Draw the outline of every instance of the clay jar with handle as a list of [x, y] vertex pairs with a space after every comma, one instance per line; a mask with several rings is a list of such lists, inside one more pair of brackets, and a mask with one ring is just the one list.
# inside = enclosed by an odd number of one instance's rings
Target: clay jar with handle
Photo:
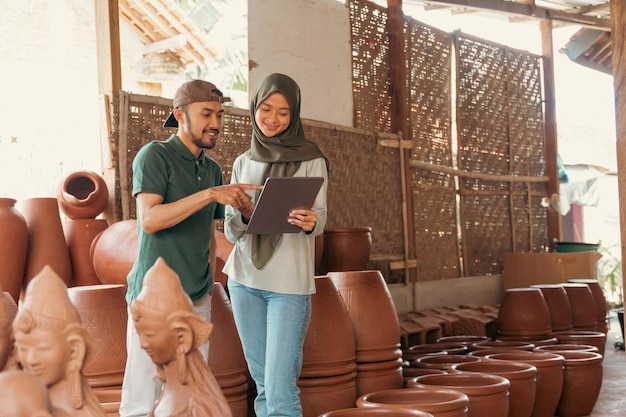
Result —
[[530, 417], [534, 405], [536, 393], [536, 379], [537, 371], [536, 367], [525, 363], [508, 361], [492, 360], [485, 359], [478, 362], [463, 363], [455, 365], [453, 369], [457, 371], [476, 372], [480, 372], [497, 375], [505, 378], [509, 380], [511, 385], [509, 392], [509, 417]]
[[495, 353], [484, 357], [487, 359], [506, 360], [516, 362], [520, 362], [532, 365], [537, 368], [535, 401], [531, 416], [534, 417], [553, 417], [563, 389], [564, 369], [564, 357], [555, 353], [536, 351], [532, 352], [522, 351], [513, 352]]
[[108, 189], [104, 178], [94, 172], [88, 171], [75, 171], [66, 176], [63, 181], [59, 184], [56, 197], [61, 210], [68, 218], [73, 220], [80, 219], [94, 219], [104, 211], [108, 203], [109, 195]]
[[458, 391], [439, 387], [423, 386], [425, 387], [397, 389], [378, 391], [363, 395], [357, 399], [357, 407], [362, 408], [395, 408], [425, 411], [433, 415], [433, 417], [467, 417], [469, 400], [467, 395]]
[[509, 393], [510, 383], [506, 378], [495, 375], [475, 372], [454, 372], [441, 375], [425, 375], [412, 379], [408, 384], [408, 388], [428, 386], [433, 386], [451, 389], [465, 393], [469, 397], [468, 412], [468, 417], [506, 417], [509, 410]]
[[0, 266], [0, 285], [4, 291], [10, 294], [15, 302], [19, 300], [27, 257], [29, 235], [26, 221], [23, 215], [15, 208], [16, 200], [9, 198], [0, 198]]

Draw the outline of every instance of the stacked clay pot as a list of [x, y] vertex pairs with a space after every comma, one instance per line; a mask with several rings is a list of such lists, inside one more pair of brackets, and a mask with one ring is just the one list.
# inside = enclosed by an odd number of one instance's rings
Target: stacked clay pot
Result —
[[209, 351], [208, 364], [232, 411], [232, 417], [246, 417], [248, 413], [248, 395], [247, 366], [244, 355], [243, 350], [235, 324], [230, 300], [223, 286], [219, 282], [214, 283], [211, 305], [211, 321], [214, 325], [209, 336]]
[[608, 330], [608, 327], [606, 319], [607, 301], [601, 286], [597, 280], [593, 279], [569, 279], [567, 282], [583, 284], [588, 286], [592, 294], [595, 301], [597, 325], [595, 330], [606, 334]]
[[573, 330], [573, 321], [572, 308], [565, 288], [559, 284], [538, 284], [531, 287], [535, 288], [539, 288], [543, 295], [549, 309], [551, 320], [551, 328], [553, 332]]
[[303, 347], [303, 366], [298, 382], [303, 412], [304, 417], [316, 417], [323, 413], [339, 409], [356, 407], [357, 389], [356, 379], [357, 371], [355, 337], [354, 327], [346, 306], [332, 281], [326, 276], [317, 276], [315, 280], [316, 292], [311, 298], [312, 306], [311, 319]]
[[328, 272], [328, 276], [339, 292], [346, 306], [355, 331], [355, 344], [357, 371], [356, 379], [358, 397], [371, 392], [388, 389], [402, 388], [404, 382], [402, 374], [402, 352], [400, 348], [400, 331], [397, 312], [387, 285], [380, 271], [376, 270]]
[[354, 408], [335, 410], [320, 415], [319, 417], [412, 417], [433, 417], [433, 415], [423, 411], [394, 408], [387, 409], [382, 407], [380, 408]]
[[417, 367], [420, 367], [432, 369], [440, 369], [448, 372], [453, 369], [454, 366], [458, 364], [472, 362], [476, 362], [480, 361], [480, 358], [476, 356], [464, 355], [452, 355], [448, 354], [446, 355], [428, 355], [418, 358], [415, 362]]
[[476, 362], [461, 363], [452, 368], [457, 371], [472, 372], [480, 372], [497, 375], [508, 379], [511, 385], [509, 391], [509, 410], [508, 417], [531, 417], [536, 395], [536, 383], [537, 367], [525, 363], [496, 360], [483, 360]]
[[366, 269], [372, 247], [372, 227], [351, 227], [349, 228], [343, 228], [325, 229], [323, 235], [323, 254], [320, 263], [326, 272], [345, 271], [360, 271]]
[[533, 417], [553, 417], [555, 413], [563, 389], [564, 371], [564, 358], [558, 354], [545, 351], [536, 351], [531, 352], [525, 351], [516, 351], [497, 353], [493, 353], [485, 357], [485, 359], [505, 360], [525, 363], [537, 367], [536, 386], [536, 393], [535, 400], [531, 415]]
[[503, 336], [511, 338], [536, 338], [538, 339], [550, 336], [552, 330], [550, 313], [546, 302], [541, 291], [537, 288], [512, 288], [506, 290], [503, 296], [498, 313], [498, 337]]
[[510, 383], [506, 378], [490, 374], [475, 372], [454, 372], [440, 375], [426, 375], [414, 378], [408, 382], [407, 387], [410, 388], [429, 386], [447, 388], [462, 392], [467, 395], [469, 400], [468, 407], [468, 417], [507, 417], [509, 410], [509, 393]]
[[395, 408], [424, 411], [430, 413], [434, 417], [467, 417], [469, 400], [467, 395], [459, 391], [443, 388], [431, 386], [423, 386], [425, 387], [386, 390], [374, 392], [360, 396], [357, 400], [357, 407], [366, 408]]
[[0, 266], [0, 285], [12, 298], [16, 302], [19, 300], [22, 287], [27, 256], [29, 235], [26, 221], [22, 213], [15, 208], [16, 200], [9, 198], [0, 198]]
[[587, 284], [575, 283], [564, 283], [563, 286], [568, 296], [572, 310], [572, 314], [573, 330], [584, 331], [594, 331], [597, 329], [598, 321], [598, 317], [595, 299], [591, 290]]

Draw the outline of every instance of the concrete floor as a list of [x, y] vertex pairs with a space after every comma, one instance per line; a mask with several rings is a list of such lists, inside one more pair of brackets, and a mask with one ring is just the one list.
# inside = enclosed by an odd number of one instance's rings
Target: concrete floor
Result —
[[595, 406], [590, 416], [593, 417], [622, 417], [626, 416], [626, 353], [621, 350], [616, 350], [614, 346], [616, 342], [623, 342], [620, 325], [615, 313], [611, 311], [609, 323], [610, 328], [607, 334], [607, 341], [603, 366], [603, 381], [600, 394]]

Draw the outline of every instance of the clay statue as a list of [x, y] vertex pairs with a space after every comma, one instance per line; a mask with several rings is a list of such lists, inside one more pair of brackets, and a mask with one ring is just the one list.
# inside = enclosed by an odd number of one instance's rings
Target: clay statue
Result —
[[57, 415], [53, 413], [52, 407], [46, 387], [40, 379], [29, 373], [19, 370], [8, 370], [0, 373], [0, 385], [2, 388], [0, 391], [0, 417], [52, 417]]
[[0, 286], [0, 371], [14, 368], [12, 355], [13, 349], [13, 340], [11, 328], [13, 320], [15, 316], [15, 307], [9, 303], [10, 296], [6, 297], [2, 290]]
[[106, 414], [82, 373], [82, 368], [89, 355], [90, 337], [81, 321], [77, 311], [69, 299], [66, 286], [60, 277], [49, 266], [45, 266], [32, 280], [27, 287], [23, 303], [13, 322], [13, 329], [17, 359], [23, 369], [39, 377], [48, 388], [50, 399], [56, 414], [77, 417], [106, 417]]
[[194, 314], [192, 302], [183, 289], [178, 276], [165, 262], [163, 258], [159, 258], [145, 276], [142, 289], [138, 296], [131, 304], [131, 313], [143, 347], [157, 367], [159, 377], [163, 384], [163, 389], [151, 413], [152, 417], [232, 417], [229, 405], [218, 384], [198, 348], [208, 337], [213, 326]]

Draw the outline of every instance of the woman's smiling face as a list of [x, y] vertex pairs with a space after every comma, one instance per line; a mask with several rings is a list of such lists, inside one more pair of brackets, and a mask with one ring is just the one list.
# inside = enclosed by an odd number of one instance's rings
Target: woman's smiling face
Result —
[[267, 137], [273, 137], [277, 136], [286, 130], [289, 125], [291, 117], [290, 108], [286, 98], [279, 92], [275, 92], [271, 94], [262, 102], [258, 106], [255, 113], [255, 122], [262, 132]]

